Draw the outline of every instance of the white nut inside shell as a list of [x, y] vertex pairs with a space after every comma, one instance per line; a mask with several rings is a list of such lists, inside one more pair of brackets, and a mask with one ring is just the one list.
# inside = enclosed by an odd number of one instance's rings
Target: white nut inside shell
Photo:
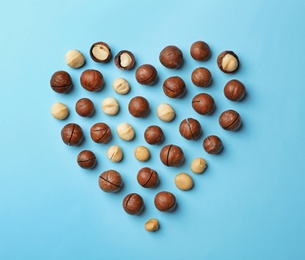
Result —
[[124, 52], [124, 54], [123, 52], [120, 56], [120, 65], [123, 67], [127, 67], [132, 63], [132, 59], [130, 55], [129, 54]]
[[238, 62], [236, 58], [237, 57], [235, 57], [231, 54], [226, 54], [223, 58], [221, 63], [221, 67], [222, 65], [223, 70], [230, 72], [232, 72], [236, 70], [238, 66]]
[[104, 61], [108, 59], [110, 54], [109, 49], [105, 46], [101, 44], [99, 44], [95, 45], [92, 49], [92, 53], [95, 58], [100, 61]]

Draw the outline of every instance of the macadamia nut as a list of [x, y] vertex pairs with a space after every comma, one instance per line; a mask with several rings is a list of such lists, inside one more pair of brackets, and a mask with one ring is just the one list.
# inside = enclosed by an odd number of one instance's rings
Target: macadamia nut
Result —
[[58, 103], [54, 103], [51, 108], [51, 113], [53, 117], [59, 120], [65, 120], [63, 119], [67, 118], [68, 114], [69, 114], [69, 110], [68, 110], [67, 106], [60, 102], [56, 102]]
[[102, 108], [103, 112], [107, 114], [108, 115], [116, 115], [119, 111], [119, 104], [116, 99], [111, 97], [108, 97], [104, 99], [102, 103]]
[[159, 119], [165, 122], [169, 122], [173, 120], [175, 116], [175, 112], [173, 108], [168, 104], [167, 103], [163, 103], [159, 105], [157, 109], [157, 115]]
[[82, 67], [85, 63], [85, 59], [83, 55], [80, 51], [76, 50], [69, 50], [66, 54], [65, 56], [66, 64], [72, 68], [78, 68]]
[[148, 148], [144, 146], [137, 146], [134, 151], [134, 155], [137, 160], [142, 161], [147, 161], [150, 157], [150, 152]]
[[118, 78], [114, 80], [112, 85], [115, 92], [119, 93], [117, 94], [123, 94], [121, 95], [127, 94], [130, 90], [130, 86], [128, 82], [123, 78]]
[[187, 174], [183, 172], [178, 174], [177, 174], [174, 180], [176, 186], [181, 190], [188, 190], [192, 188], [193, 186], [193, 181], [191, 177]]
[[153, 218], [149, 219], [145, 224], [145, 229], [149, 232], [157, 231], [159, 228], [159, 223], [157, 219]]
[[190, 168], [194, 173], [199, 174], [205, 171], [206, 167], [207, 167], [207, 161], [206, 163], [205, 159], [201, 158], [195, 158], [192, 162]]
[[222, 62], [222, 66], [224, 70], [228, 71], [232, 72], [230, 71], [235, 71], [238, 65], [238, 61], [237, 60], [234, 56], [230, 54], [227, 54], [223, 57]]
[[110, 147], [109, 148], [107, 151], [107, 155], [108, 159], [112, 161], [113, 162], [119, 162], [121, 161], [123, 157], [123, 153], [121, 148], [118, 146], [115, 145]]
[[118, 135], [121, 139], [126, 141], [130, 141], [134, 138], [135, 134], [133, 127], [130, 124], [126, 123], [122, 123], [118, 125], [116, 130]]

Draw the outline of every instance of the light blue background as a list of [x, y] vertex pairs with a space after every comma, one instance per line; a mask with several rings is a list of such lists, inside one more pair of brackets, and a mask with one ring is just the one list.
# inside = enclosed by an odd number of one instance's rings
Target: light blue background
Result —
[[[139, 1], [20, 1], [3, 1], [0, 12], [0, 58], [0, 148], [0, 259], [305, 259], [304, 237], [305, 197], [304, 131], [305, 99], [304, 77], [305, 59], [305, 2], [300, 0], [284, 1], [242, 0], [230, 1]], [[148, 87], [137, 84], [134, 78], [134, 71], [119, 71], [112, 62], [102, 65], [94, 63], [87, 54], [92, 43], [100, 40], [108, 42], [114, 54], [123, 49], [133, 51], [138, 64], [150, 63], [156, 66], [160, 78], [158, 84]], [[185, 150], [186, 160], [182, 167], [175, 169], [164, 167], [157, 158], [161, 146], [149, 146], [153, 157], [146, 163], [137, 162], [132, 155], [134, 147], [144, 143], [143, 130], [150, 124], [160, 124], [166, 135], [165, 143], [177, 143]], [[191, 98], [202, 90], [191, 84], [190, 74], [197, 66], [206, 66], [213, 74], [213, 86], [203, 90], [212, 95], [217, 103], [216, 111], [211, 116], [200, 116], [193, 111], [190, 105]], [[111, 168], [117, 169], [123, 175], [125, 186], [118, 194], [105, 194], [98, 188], [97, 181], [100, 172]], [[185, 62], [180, 70], [167, 70], [157, 61], [160, 50], [168, 44], [177, 45], [184, 52]], [[97, 68], [103, 73], [106, 83], [102, 91], [90, 94], [79, 86], [79, 74], [86, 68]], [[187, 95], [179, 100], [168, 99], [162, 92], [161, 86], [164, 79], [172, 74], [183, 77], [188, 87]], [[67, 147], [60, 139], [60, 129], [68, 122], [78, 122], [84, 129], [86, 140], [80, 147]], [[241, 64], [240, 70], [232, 76], [220, 73], [215, 61], [219, 52], [232, 49], [238, 54]], [[61, 95], [52, 91], [49, 85], [50, 76], [59, 69], [68, 70], [76, 86], [68, 95]], [[204, 133], [198, 141], [186, 141], [178, 134], [178, 125], [184, 117], [194, 117], [200, 120]], [[225, 132], [217, 123], [219, 113], [228, 108], [236, 109], [242, 115], [243, 127], [239, 132]], [[170, 190], [177, 196], [178, 208], [172, 213], [160, 213], [153, 207], [153, 196], [160, 190]], [[222, 91], [225, 83], [233, 77], [245, 82], [248, 94], [242, 102], [234, 103], [224, 98]], [[133, 118], [127, 111], [128, 100], [136, 95], [143, 95], [149, 99], [152, 111], [146, 120]], [[160, 187], [146, 191], [136, 183], [136, 172], [145, 165], [156, 169], [161, 177]], [[138, 192], [144, 197], [146, 207], [141, 216], [128, 216], [121, 207], [122, 199], [128, 192]], [[114, 137], [108, 145], [99, 145], [92, 142], [89, 136], [90, 126], [99, 121], [109, 122]], [[195, 62], [189, 55], [189, 45], [198, 40], [209, 42], [212, 52], [210, 60], [206, 62]], [[90, 171], [81, 169], [75, 162], [79, 150], [90, 148], [98, 155], [98, 167]], [[222, 138], [225, 149], [219, 156], [208, 155], [202, 148], [202, 141], [208, 134], [217, 134]], [[74, 104], [80, 97], [90, 97], [95, 104], [97, 112], [92, 118], [81, 118], [74, 112]], [[76, 48], [83, 52], [87, 61], [85, 68], [73, 70], [65, 65], [64, 56], [67, 50]], [[160, 102], [171, 102], [178, 115], [171, 124], [161, 122], [154, 113]], [[135, 127], [137, 136], [134, 141], [127, 143], [119, 140], [115, 133], [115, 126], [126, 120]], [[187, 192], [178, 191], [173, 182], [175, 174], [182, 171], [190, 173], [195, 183], [194, 188]], [[106, 116], [100, 109], [102, 100], [108, 96], [116, 97], [122, 107], [117, 117]], [[66, 103], [72, 113], [63, 123], [50, 116], [50, 106], [57, 101]], [[133, 88], [127, 96], [120, 96], [112, 90], [111, 83], [117, 77], [125, 77]], [[120, 144], [124, 152], [124, 160], [119, 164], [110, 163], [105, 154], [107, 149], [112, 144]], [[204, 175], [196, 175], [190, 172], [189, 164], [195, 156], [205, 157], [209, 165]], [[155, 233], [145, 232], [144, 223], [151, 217], [159, 218], [161, 229]]]

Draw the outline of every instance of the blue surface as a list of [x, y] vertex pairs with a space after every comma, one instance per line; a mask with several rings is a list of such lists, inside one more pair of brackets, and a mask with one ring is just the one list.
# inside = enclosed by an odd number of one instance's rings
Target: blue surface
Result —
[[[239, 1], [155, 1], [148, 3], [138, 1], [20, 1], [15, 0], [3, 2], [0, 12], [1, 35], [0, 90], [1, 146], [0, 173], [0, 259], [305, 259], [304, 239], [305, 231], [304, 216], [305, 189], [304, 138], [305, 91], [304, 84], [305, 50], [304, 1], [265, 1], [261, 0]], [[108, 42], [114, 54], [123, 49], [133, 51], [138, 65], [148, 63], [155, 65], [159, 74], [159, 83], [153, 86], [140, 86], [134, 79], [134, 71], [119, 71], [112, 62], [103, 65], [95, 63], [89, 58], [88, 51], [92, 43], [100, 40]], [[186, 162], [179, 168], [167, 168], [160, 163], [158, 156], [161, 146], [149, 146], [153, 157], [146, 163], [140, 163], [133, 158], [133, 148], [144, 143], [143, 131], [149, 124], [159, 124], [167, 135], [163, 144], [172, 143], [178, 144], [185, 150]], [[200, 116], [193, 111], [190, 105], [191, 98], [202, 90], [191, 84], [190, 74], [197, 66], [205, 66], [211, 70], [214, 84], [204, 90], [213, 96], [218, 106], [211, 116]], [[100, 172], [112, 168], [119, 170], [124, 178], [124, 189], [116, 194], [106, 194], [99, 189], [97, 182]], [[168, 44], [177, 45], [184, 52], [185, 62], [181, 69], [171, 70], [162, 67], [158, 60], [159, 51]], [[91, 94], [80, 87], [79, 74], [86, 68], [100, 69], [107, 81], [102, 91]], [[172, 75], [180, 75], [189, 87], [186, 96], [178, 100], [169, 99], [163, 94], [161, 86], [164, 79]], [[68, 147], [61, 141], [60, 130], [67, 122], [77, 122], [83, 127], [86, 138], [81, 147]], [[215, 60], [218, 54], [227, 49], [235, 51], [241, 60], [240, 70], [235, 75], [226, 75], [218, 70]], [[68, 95], [61, 95], [52, 91], [49, 85], [50, 76], [59, 69], [68, 70], [76, 86]], [[204, 133], [198, 141], [186, 141], [178, 134], [178, 125], [185, 116], [200, 119]], [[231, 107], [242, 115], [243, 126], [239, 132], [227, 132], [221, 129], [217, 122], [220, 112]], [[178, 206], [173, 213], [160, 213], [153, 206], [153, 196], [160, 190], [170, 190], [177, 196]], [[232, 103], [223, 96], [223, 86], [231, 77], [243, 81], [247, 89], [247, 96], [242, 102]], [[136, 172], [145, 165], [154, 168], [160, 173], [161, 182], [158, 188], [150, 190], [141, 188], [136, 181]], [[128, 102], [134, 95], [142, 95], [148, 98], [151, 105], [151, 114], [145, 119], [136, 119], [129, 115], [127, 109]], [[145, 200], [145, 211], [139, 216], [126, 215], [121, 206], [122, 199], [128, 192], [139, 192]], [[89, 135], [90, 126], [99, 121], [108, 122], [114, 134], [108, 145], [99, 145], [92, 142]], [[196, 40], [204, 40], [211, 46], [212, 56], [207, 62], [195, 62], [189, 55], [189, 46]], [[99, 162], [97, 167], [90, 171], [79, 168], [76, 162], [77, 153], [84, 148], [92, 149], [97, 155]], [[219, 156], [208, 155], [202, 148], [202, 141], [208, 134], [217, 134], [222, 138], [225, 149]], [[82, 97], [90, 97], [97, 108], [93, 118], [80, 118], [74, 111], [75, 102]], [[64, 56], [67, 50], [76, 48], [83, 52], [87, 62], [85, 67], [74, 70], [65, 65]], [[170, 102], [178, 115], [172, 123], [161, 122], [156, 116], [155, 111], [160, 102]], [[195, 185], [192, 190], [185, 192], [178, 190], [173, 183], [174, 174], [185, 170], [193, 177]], [[126, 120], [136, 129], [136, 139], [130, 143], [121, 141], [115, 133], [115, 127]], [[122, 107], [120, 113], [114, 117], [106, 116], [101, 109], [101, 101], [108, 96], [116, 97]], [[71, 113], [67, 120], [60, 122], [50, 116], [50, 106], [58, 100], [68, 105]], [[116, 77], [124, 77], [130, 82], [132, 90], [125, 96], [117, 95], [110, 86]], [[190, 172], [189, 165], [194, 156], [205, 157], [209, 165], [204, 175], [196, 175]], [[119, 164], [111, 163], [105, 156], [107, 148], [114, 144], [121, 145], [125, 159]], [[151, 217], [159, 218], [161, 229], [151, 234], [145, 231], [144, 224]]]

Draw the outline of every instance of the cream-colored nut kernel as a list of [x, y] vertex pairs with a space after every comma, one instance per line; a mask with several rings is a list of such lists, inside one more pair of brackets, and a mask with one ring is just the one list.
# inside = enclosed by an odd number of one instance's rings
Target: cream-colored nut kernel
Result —
[[66, 62], [66, 64], [72, 68], [78, 68], [82, 67], [85, 63], [85, 59], [83, 55], [80, 51], [76, 50], [69, 50], [66, 54], [65, 58]]
[[106, 97], [102, 102], [102, 108], [103, 112], [107, 114], [108, 115], [116, 115], [119, 111], [119, 104], [116, 99], [111, 97]]
[[134, 138], [135, 134], [133, 127], [130, 124], [126, 123], [122, 123], [118, 125], [116, 130], [118, 135], [121, 139], [126, 141], [130, 141]]
[[120, 65], [123, 67], [127, 67], [131, 64], [132, 60], [132, 59], [128, 53], [124, 53], [120, 55]]
[[192, 171], [193, 172], [197, 174], [199, 174], [205, 171], [205, 170], [207, 166], [207, 161], [206, 163], [205, 159], [201, 158], [195, 158], [192, 162], [190, 167]]
[[59, 120], [65, 120], [63, 119], [67, 118], [68, 114], [69, 114], [69, 110], [68, 110], [67, 106], [60, 102], [56, 102], [58, 103], [54, 103], [51, 108], [51, 113], [53, 117]]
[[134, 155], [136, 159], [143, 162], [143, 161], [147, 161], [150, 157], [150, 152], [148, 148], [144, 146], [137, 146], [134, 151]]
[[123, 78], [118, 78], [114, 80], [112, 85], [115, 92], [119, 93], [117, 94], [123, 94], [121, 95], [127, 94], [130, 90], [130, 86], [128, 82]]
[[168, 104], [167, 103], [163, 103], [159, 105], [157, 109], [157, 115], [161, 121], [169, 122], [173, 120], [175, 116], [175, 112], [173, 108]]
[[159, 228], [159, 223], [157, 219], [153, 218], [151, 219], [149, 219], [145, 224], [145, 229], [150, 232], [157, 231]]
[[236, 58], [237, 57], [235, 57], [231, 54], [227, 54], [223, 57], [221, 65], [224, 70], [230, 72], [232, 72], [236, 70], [238, 66], [238, 62]]
[[191, 177], [187, 174], [183, 172], [176, 175], [174, 181], [176, 186], [181, 190], [188, 190], [192, 188], [193, 186], [193, 181]]
[[100, 61], [104, 61], [108, 59], [110, 54], [109, 49], [105, 46], [101, 44], [96, 44], [92, 49], [92, 53], [95, 58]]
[[119, 162], [121, 161], [123, 157], [123, 153], [121, 148], [118, 146], [115, 145], [110, 147], [109, 148], [107, 151], [107, 155], [108, 159], [112, 161], [113, 162]]

